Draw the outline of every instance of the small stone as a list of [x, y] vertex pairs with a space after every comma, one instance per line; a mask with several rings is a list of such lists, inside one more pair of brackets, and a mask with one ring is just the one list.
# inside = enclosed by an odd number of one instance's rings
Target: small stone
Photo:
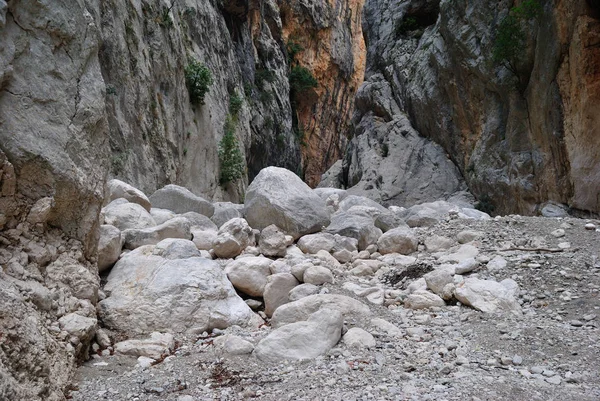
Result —
[[529, 371], [525, 369], [521, 369], [520, 371], [519, 369], [519, 373], [526, 378], [531, 378], [532, 376], [532, 375]]
[[583, 320], [588, 321], [590, 321], [596, 318], [596, 315], [592, 314], [587, 314], [583, 316]]
[[545, 369], [544, 367], [540, 366], [534, 366], [530, 368], [530, 372], [534, 374], [541, 374]]
[[548, 377], [545, 379], [547, 383], [558, 385], [561, 383], [561, 379], [559, 375], [554, 375], [556, 376]]
[[491, 358], [487, 360], [486, 363], [489, 366], [494, 366], [498, 363], [497, 362], [495, 358]]
[[576, 327], [582, 327], [584, 323], [578, 320], [573, 320], [569, 322], [570, 325]]
[[139, 356], [137, 360], [140, 367], [144, 369], [151, 367], [155, 360], [151, 358], [143, 356]]
[[558, 244], [558, 248], [563, 249], [569, 249], [571, 246], [569, 242], [562, 242]]
[[469, 363], [469, 359], [466, 357], [462, 355], [458, 355], [455, 363], [458, 365], [465, 365]]
[[556, 373], [555, 372], [551, 370], [545, 369], [542, 373], [543, 376], [547, 377], [551, 377], [556, 375]]
[[515, 365], [521, 365], [523, 362], [523, 358], [521, 356], [517, 355], [514, 355], [512, 359], [512, 363]]
[[596, 225], [592, 223], [586, 223], [588, 224], [584, 224], [586, 225], [584, 226], [586, 230], [588, 230], [592, 231], [596, 229]]
[[553, 231], [552, 230], [551, 235], [557, 238], [560, 238], [565, 236], [565, 230], [563, 229], [557, 229]]
[[500, 358], [501, 364], [506, 366], [507, 365], [511, 365], [512, 363], [512, 358], [504, 356]]

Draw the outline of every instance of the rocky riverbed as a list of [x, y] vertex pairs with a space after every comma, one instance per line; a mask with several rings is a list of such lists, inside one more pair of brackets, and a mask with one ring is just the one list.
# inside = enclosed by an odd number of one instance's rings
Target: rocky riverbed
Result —
[[[264, 169], [249, 189], [244, 209], [235, 205], [211, 205], [213, 220], [178, 216], [163, 223], [193, 231], [193, 240], [165, 238], [155, 232], [178, 232], [153, 228], [129, 228], [121, 233], [127, 239], [147, 238], [124, 253], [104, 278], [98, 307], [101, 326], [92, 342], [92, 358], [80, 366], [68, 396], [74, 400], [235, 400], [239, 399], [292, 400], [595, 400], [600, 397], [598, 328], [600, 276], [598, 221], [565, 217], [488, 216], [469, 207], [467, 198], [419, 205], [409, 208], [384, 208], [367, 199], [333, 189], [311, 190], [284, 169]], [[150, 217], [167, 213], [150, 207]], [[252, 204], [260, 205], [261, 213], [252, 213]], [[108, 220], [114, 202], [104, 209]]]

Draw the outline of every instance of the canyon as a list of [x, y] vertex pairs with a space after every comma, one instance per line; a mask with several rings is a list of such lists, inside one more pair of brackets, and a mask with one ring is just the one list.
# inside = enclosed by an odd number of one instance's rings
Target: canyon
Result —
[[[68, 322], [97, 321], [106, 273], [99, 273], [99, 248], [106, 230], [106, 209], [113, 200], [108, 183], [117, 178], [133, 187], [120, 194], [151, 194], [174, 183], [214, 206], [218, 229], [230, 218], [247, 218], [252, 229], [267, 230], [251, 220], [244, 206], [255, 178], [269, 166], [283, 167], [323, 194], [332, 220], [341, 195], [360, 198], [359, 220], [374, 222], [383, 212], [387, 232], [389, 221], [425, 220], [440, 201], [468, 211], [460, 219], [480, 213], [586, 219], [592, 225], [600, 212], [600, 6], [596, 0], [479, 0], [168, 0], [97, 1], [0, 0], [0, 399], [63, 399], [78, 364], [88, 358], [93, 334], [74, 338], [62, 329]], [[223, 139], [229, 132], [243, 161], [237, 178], [224, 181]], [[201, 102], [192, 100], [187, 72], [193, 63], [200, 63], [212, 77]], [[511, 31], [513, 59], [496, 56], [503, 27], [510, 18], [520, 18], [517, 33]], [[409, 216], [405, 211], [420, 205], [429, 211]], [[455, 218], [458, 209], [447, 209], [442, 220]], [[518, 16], [527, 6], [539, 6], [527, 17]], [[591, 254], [576, 256], [592, 267]], [[142, 229], [163, 228], [168, 219]], [[130, 241], [146, 241], [152, 231]], [[419, 232], [419, 244], [424, 245], [425, 232]], [[182, 218], [172, 210], [170, 219]]]

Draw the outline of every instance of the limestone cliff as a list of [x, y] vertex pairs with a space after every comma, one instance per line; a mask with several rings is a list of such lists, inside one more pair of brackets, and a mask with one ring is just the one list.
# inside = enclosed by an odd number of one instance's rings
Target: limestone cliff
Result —
[[299, 63], [310, 70], [318, 82], [318, 86], [308, 93], [294, 99], [298, 122], [296, 130], [302, 145], [302, 157], [305, 181], [310, 185], [317, 185], [322, 173], [340, 158], [346, 144], [345, 133], [349, 125], [355, 94], [364, 77], [366, 51], [362, 32], [361, 19], [364, 0], [330, 0], [325, 2], [287, 1], [280, 2], [283, 26], [283, 34], [288, 46], [299, 46], [299, 51], [296, 57]]
[[[598, 125], [598, 83], [600, 78], [598, 40], [600, 32], [597, 1], [539, 1], [541, 8], [538, 17], [524, 24], [525, 43], [513, 71], [493, 59], [494, 47], [499, 35], [499, 27], [511, 8], [520, 5], [522, 1], [418, 0], [397, 1], [387, 0], [367, 0], [363, 20], [368, 54], [366, 85], [388, 87], [384, 101], [398, 107], [392, 115], [407, 114], [412, 124], [421, 135], [440, 145], [460, 171], [474, 195], [497, 213], [535, 214], [544, 202], [551, 201], [568, 204], [571, 208], [599, 212], [600, 165]], [[361, 141], [358, 135], [351, 144], [344, 170], [346, 185], [355, 185], [361, 178], [353, 178], [352, 171], [365, 172], [351, 152]], [[381, 102], [371, 102], [364, 110], [357, 106], [355, 128], [367, 123], [362, 116], [381, 115]], [[371, 128], [366, 131], [370, 138], [378, 137]], [[364, 185], [375, 186], [376, 180], [370, 179]]]

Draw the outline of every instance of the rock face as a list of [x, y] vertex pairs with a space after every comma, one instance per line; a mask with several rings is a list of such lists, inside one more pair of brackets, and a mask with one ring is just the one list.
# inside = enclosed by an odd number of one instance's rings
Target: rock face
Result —
[[[301, 135], [303, 171], [306, 182], [313, 187], [319, 182], [322, 173], [339, 159], [346, 144], [346, 140], [342, 134], [349, 123], [356, 91], [364, 77], [365, 59], [365, 48], [362, 30], [362, 11], [365, 0], [302, 1], [294, 0], [279, 3], [282, 15], [283, 34], [288, 44], [292, 43], [301, 46], [302, 50], [295, 55], [297, 62], [311, 72], [318, 82], [317, 87], [295, 98], [295, 110], [297, 114], [299, 131]], [[312, 36], [307, 35], [306, 31], [315, 32]]]
[[287, 234], [293, 236], [295, 240], [301, 236], [319, 231], [329, 224], [329, 214], [324, 201], [293, 173], [288, 170], [276, 167], [269, 167], [262, 170], [248, 188], [245, 200], [245, 215], [250, 226], [261, 230], [270, 225], [274, 224]]
[[156, 256], [154, 246], [144, 246], [125, 255], [111, 270], [104, 290], [110, 295], [99, 303], [99, 314], [103, 322], [107, 327], [127, 333], [140, 334], [162, 331], [181, 333], [190, 330], [198, 332], [214, 328], [224, 328], [233, 324], [246, 325], [253, 317], [253, 313], [237, 294], [223, 271], [216, 262], [199, 257], [191, 257], [183, 259], [169, 259], [163, 248]]
[[492, 57], [500, 23], [514, 3], [485, 0], [466, 6], [461, 2], [412, 0], [400, 3], [389, 0], [366, 1], [363, 18], [363, 27], [367, 44], [367, 79], [357, 94], [353, 124], [354, 135], [344, 161], [341, 184], [387, 203], [411, 204], [419, 201], [439, 199], [463, 186], [461, 174], [482, 206], [497, 213], [535, 214], [549, 200], [598, 213], [600, 206], [596, 189], [600, 185], [598, 118], [594, 112], [600, 99], [598, 57], [600, 51], [595, 45], [600, 29], [596, 11], [584, 0], [545, 5], [538, 16], [524, 26], [526, 39], [512, 72]]

